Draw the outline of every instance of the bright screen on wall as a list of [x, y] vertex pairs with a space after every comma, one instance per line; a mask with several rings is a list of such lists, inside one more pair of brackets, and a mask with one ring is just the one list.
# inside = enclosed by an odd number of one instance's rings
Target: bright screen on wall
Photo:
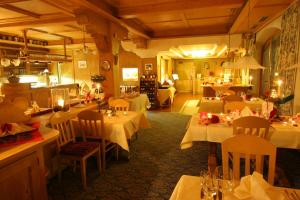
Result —
[[122, 75], [123, 81], [138, 81], [138, 68], [122, 68]]

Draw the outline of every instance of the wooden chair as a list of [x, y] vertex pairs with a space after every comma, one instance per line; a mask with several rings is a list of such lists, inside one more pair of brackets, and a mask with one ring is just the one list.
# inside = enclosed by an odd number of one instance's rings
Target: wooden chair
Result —
[[[60, 131], [60, 135], [57, 141], [59, 156], [59, 163], [61, 164], [62, 160], [74, 161], [75, 165], [78, 160], [80, 162], [81, 170], [81, 175], [83, 187], [85, 189], [87, 188], [86, 177], [86, 159], [94, 155], [95, 155], [97, 159], [98, 169], [100, 174], [101, 170], [101, 156], [100, 147], [99, 143], [95, 142], [76, 142], [73, 128], [71, 118], [69, 113], [63, 112], [58, 112], [50, 117], [50, 121], [51, 127]], [[61, 176], [61, 168], [59, 171], [59, 179]]]
[[270, 123], [269, 121], [263, 118], [254, 116], [248, 116], [246, 117], [242, 117], [233, 121], [233, 134], [235, 135], [242, 134], [253, 135], [267, 139], [269, 133]]
[[113, 99], [109, 101], [109, 106], [114, 107], [116, 110], [121, 111], [128, 111], [129, 109], [129, 102], [123, 99]]
[[104, 135], [105, 131], [104, 126], [104, 121], [103, 116], [101, 113], [90, 110], [81, 111], [78, 115], [79, 122], [79, 126], [82, 132], [83, 140], [85, 141], [89, 139], [90, 140], [94, 140], [99, 141], [101, 142], [102, 162], [102, 168], [104, 172], [106, 165], [106, 153], [111, 150], [111, 149], [116, 148], [116, 157], [118, 161], [118, 145], [107, 140]]
[[245, 102], [241, 101], [232, 101], [230, 102], [226, 102], [224, 105], [224, 113], [229, 113], [233, 111], [237, 110], [241, 111], [245, 106], [246, 108], [246, 106]]
[[[246, 135], [239, 134], [222, 142], [222, 157], [223, 173], [224, 179], [229, 179], [229, 161], [232, 161], [232, 167], [233, 165], [232, 174], [234, 180], [240, 180], [240, 169], [241, 167], [240, 162], [241, 158], [245, 160], [245, 175], [248, 175], [252, 173], [250, 169], [250, 161], [254, 160], [255, 164], [255, 171], [259, 172], [259, 173], [263, 174], [264, 164], [264, 157], [267, 156], [269, 157], [268, 162], [268, 181], [272, 186], [274, 182], [275, 173], [276, 153], [276, 147], [270, 142], [262, 138], [256, 136]], [[229, 159], [232, 154], [233, 160]]]

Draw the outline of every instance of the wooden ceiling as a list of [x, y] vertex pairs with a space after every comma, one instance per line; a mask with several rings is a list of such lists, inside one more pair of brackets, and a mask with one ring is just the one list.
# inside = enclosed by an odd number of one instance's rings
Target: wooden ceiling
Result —
[[83, 25], [78, 25], [78, 13], [86, 13], [93, 14], [97, 19], [104, 18], [122, 26], [128, 30], [131, 37], [141, 37], [146, 39], [161, 38], [182, 37], [204, 35], [211, 35], [233, 33], [242, 33], [248, 31], [248, 11], [250, 10], [249, 26], [252, 31], [256, 32], [280, 15], [294, 0], [211, 0], [210, 0], [0, 0], [0, 32], [15, 34], [21, 35], [23, 29], [34, 28], [28, 32], [28, 36], [38, 38], [45, 39], [51, 41], [55, 44], [62, 40], [63, 36], [69, 37], [80, 42], [83, 36], [82, 29]]

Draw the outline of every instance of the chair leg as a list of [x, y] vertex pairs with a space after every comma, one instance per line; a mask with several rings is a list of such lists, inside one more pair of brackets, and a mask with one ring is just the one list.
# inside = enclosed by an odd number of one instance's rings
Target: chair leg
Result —
[[138, 132], [136, 132], [136, 141], [138, 138]]
[[62, 171], [61, 160], [61, 159], [62, 158], [58, 157], [58, 178], [60, 185], [61, 183], [61, 178], [62, 174], [61, 176]]
[[99, 172], [100, 175], [102, 170], [101, 167], [101, 150], [99, 146], [99, 149], [96, 155], [97, 159], [97, 164]]
[[86, 176], [86, 159], [80, 161], [81, 168], [81, 172], [82, 184], [85, 191], [87, 189]]
[[73, 162], [73, 171], [75, 174], [76, 171], [77, 163], [75, 159]]
[[119, 147], [117, 143], [116, 146], [116, 151], [115, 152], [116, 160], [119, 160]]
[[106, 166], [106, 162], [105, 153], [106, 155], [105, 148], [105, 144], [101, 145], [102, 150], [101, 148], [102, 158], [102, 170], [104, 173]]

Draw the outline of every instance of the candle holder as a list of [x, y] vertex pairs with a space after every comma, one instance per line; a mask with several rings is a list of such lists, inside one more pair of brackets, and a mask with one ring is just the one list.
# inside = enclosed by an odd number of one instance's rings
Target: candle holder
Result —
[[51, 89], [51, 98], [52, 108], [54, 112], [63, 111], [67, 112], [68, 110], [69, 112], [70, 106], [69, 90], [68, 88], [65, 88], [61, 89]]

